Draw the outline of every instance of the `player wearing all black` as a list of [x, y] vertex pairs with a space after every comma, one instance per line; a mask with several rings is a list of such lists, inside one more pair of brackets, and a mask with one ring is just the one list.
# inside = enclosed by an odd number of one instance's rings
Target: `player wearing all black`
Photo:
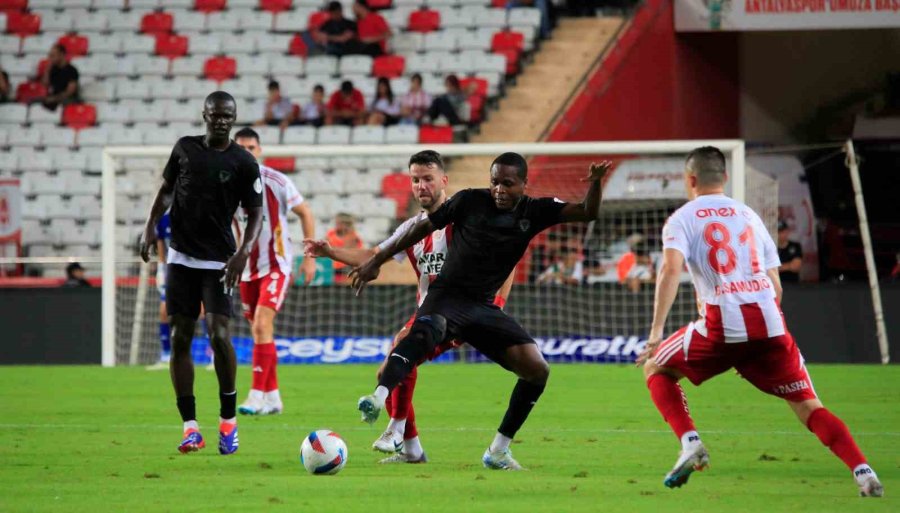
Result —
[[782, 282], [799, 282], [799, 273], [802, 267], [802, 246], [798, 243], [789, 239], [791, 230], [787, 222], [783, 220], [779, 220], [778, 224], [777, 241], [778, 256], [782, 263], [779, 269], [780, 278]]
[[[206, 446], [197, 425], [193, 391], [194, 371], [191, 348], [195, 326], [202, 304], [205, 310], [219, 386], [220, 406], [219, 447], [220, 454], [231, 454], [238, 450], [236, 418], [236, 359], [230, 336], [230, 318], [232, 314], [232, 290], [238, 281], [261, 229], [262, 217], [262, 189], [258, 164], [253, 156], [230, 139], [230, 133], [236, 117], [236, 105], [232, 95], [218, 90], [206, 98], [202, 115], [206, 125], [206, 135], [183, 137], [176, 143], [163, 173], [163, 180], [152, 206], [141, 243], [141, 257], [147, 263], [156, 242], [155, 228], [160, 218], [170, 205], [171, 241], [167, 257], [168, 267], [166, 289], [167, 312], [170, 317], [172, 350], [170, 372], [176, 395], [178, 408], [184, 422], [184, 438], [178, 448], [183, 453], [195, 451]], [[241, 246], [237, 250], [231, 226], [234, 214], [239, 205], [248, 212], [248, 220]]]
[[518, 470], [522, 468], [512, 457], [508, 446], [544, 390], [549, 374], [549, 367], [533, 339], [514, 319], [492, 304], [495, 293], [521, 258], [532, 238], [548, 227], [565, 222], [588, 222], [598, 218], [601, 199], [601, 182], [609, 169], [610, 163], [591, 164], [589, 176], [583, 179], [591, 184], [582, 203], [567, 203], [551, 198], [531, 198], [524, 194], [527, 181], [527, 162], [517, 153], [503, 153], [491, 163], [491, 189], [471, 189], [460, 191], [439, 209], [411, 227], [409, 231], [352, 272], [353, 284], [359, 294], [368, 282], [377, 278], [380, 266], [395, 254], [412, 246], [430, 233], [453, 223], [453, 234], [447, 259], [439, 275], [430, 287], [428, 296], [418, 310], [409, 334], [396, 346], [390, 356], [374, 393], [360, 399], [358, 406], [365, 421], [375, 422], [389, 392], [440, 343], [450, 338], [464, 339], [482, 353], [519, 377], [511, 396], [508, 408], [492, 444], [485, 452], [482, 461], [487, 468]]

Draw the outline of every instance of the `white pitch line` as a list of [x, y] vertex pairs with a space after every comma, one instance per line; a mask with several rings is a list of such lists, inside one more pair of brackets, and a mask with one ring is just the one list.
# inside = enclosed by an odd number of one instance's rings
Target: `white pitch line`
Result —
[[[78, 424], [28, 424], [0, 423], [0, 430], [29, 429], [45, 429], [49, 430], [64, 429], [76, 429], [109, 431], [122, 430], [150, 430], [173, 431], [182, 429], [177, 424], [130, 424], [108, 425]], [[606, 434], [660, 434], [671, 435], [671, 431], [664, 429], [573, 429], [565, 428], [563, 429], [535, 429], [530, 435], [537, 435], [563, 433]], [[743, 436], [748, 435], [763, 435], [796, 436], [807, 437], [811, 434], [799, 428], [797, 431], [762, 431], [702, 430], [702, 434]], [[494, 432], [495, 428], [460, 427], [456, 428], [446, 427], [428, 428], [426, 432]], [[262, 428], [264, 430], [276, 429], [281, 430], [298, 430], [299, 426], [284, 424], [261, 424], [255, 421], [250, 429]], [[853, 432], [853, 436], [875, 436], [900, 437], [900, 432]], [[338, 431], [365, 432], [370, 431], [374, 433], [379, 429], [375, 427], [358, 426], [341, 429]], [[248, 422], [243, 422], [241, 426], [247, 426]]]

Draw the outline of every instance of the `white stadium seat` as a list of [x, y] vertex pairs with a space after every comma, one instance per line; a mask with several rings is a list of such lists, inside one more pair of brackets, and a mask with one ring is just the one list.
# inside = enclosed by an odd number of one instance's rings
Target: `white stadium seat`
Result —
[[179, 76], [200, 76], [202, 73], [204, 64], [208, 56], [204, 55], [193, 55], [174, 59], [171, 64], [171, 74]]
[[353, 127], [351, 134], [351, 144], [374, 144], [379, 145], [385, 143], [385, 130], [383, 126], [373, 126], [366, 125], [362, 126]]
[[0, 124], [20, 124], [26, 122], [28, 114], [28, 107], [23, 104], [6, 103], [8, 104], [0, 104]]
[[507, 63], [507, 59], [505, 55], [489, 53], [485, 53], [479, 58], [474, 59], [474, 72], [496, 72], [505, 73]]
[[[5, 146], [7, 142], [8, 132], [12, 127], [6, 126], [0, 126], [0, 147]], [[4, 175], [8, 175], [11, 169], [5, 169], [0, 161], [0, 174]], [[4, 154], [0, 151], [0, 155]]]
[[227, 10], [225, 11], [212, 12], [208, 15], [206, 29], [214, 33], [219, 32], [225, 32], [230, 33], [235, 32], [239, 29], [240, 19], [244, 14], [241, 10]]
[[2, 61], [0, 63], [4, 71], [11, 75], [35, 75], [37, 70], [38, 63], [42, 57], [38, 55], [30, 55], [22, 57], [17, 57], [8, 55], [3, 57]]
[[21, 40], [18, 36], [8, 35], [0, 35], [0, 52], [7, 54], [14, 54], [19, 52], [21, 48]]
[[466, 28], [475, 26], [477, 22], [473, 15], [470, 11], [466, 11], [459, 9], [450, 9], [441, 12], [441, 26], [447, 28]]
[[274, 20], [274, 30], [280, 32], [289, 32], [294, 33], [306, 30], [308, 25], [308, 19], [312, 11], [309, 9], [298, 8], [294, 10], [278, 13]]
[[254, 127], [254, 129], [258, 134], [260, 138], [260, 144], [264, 147], [268, 145], [275, 145], [280, 144], [281, 138], [281, 129], [276, 126], [262, 126], [260, 127]]
[[157, 76], [144, 79], [153, 93], [154, 98], [163, 99], [182, 99], [185, 95], [185, 83], [177, 78], [172, 79]]
[[541, 25], [541, 16], [539, 8], [532, 8], [518, 7], [510, 10], [508, 14], [508, 25], [516, 25], [529, 26], [537, 28]]
[[257, 38], [257, 50], [263, 53], [282, 54], [287, 52], [292, 38], [292, 35], [274, 34], [266, 34]]
[[451, 51], [456, 50], [458, 46], [457, 33], [445, 30], [443, 31], [438, 31], [425, 34], [424, 41], [424, 49], [429, 52], [438, 51]]
[[36, 172], [40, 171], [47, 172], [55, 169], [54, 165], [53, 156], [51, 153], [44, 151], [37, 151], [32, 148], [24, 148], [17, 150], [19, 153], [19, 164], [18, 168], [23, 171], [30, 172]]
[[109, 80], [99, 81], [82, 82], [81, 86], [80, 86], [82, 98], [89, 102], [109, 101], [116, 98], [115, 90], [116, 82]]
[[92, 54], [97, 53], [117, 53], [122, 51], [123, 41], [123, 35], [114, 33], [110, 34], [92, 33], [89, 37], [89, 49]]
[[146, 9], [133, 9], [127, 12], [117, 10], [108, 12], [108, 29], [112, 31], [130, 32], [133, 33], [138, 31], [140, 27], [142, 17], [149, 11]]
[[352, 55], [341, 58], [339, 65], [339, 73], [342, 75], [357, 74], [368, 75], [372, 72], [373, 58], [369, 56], [359, 55]]
[[137, 103], [132, 106], [131, 113], [132, 119], [137, 122], [161, 122], [166, 120], [165, 113], [161, 107], [162, 100], [152, 102], [143, 102]]
[[136, 80], [125, 79], [117, 82], [117, 94], [120, 99], [147, 99], [152, 96], [149, 84], [145, 81], [140, 79]]
[[99, 125], [101, 126], [79, 130], [77, 137], [77, 142], [78, 146], [83, 147], [89, 146], [94, 147], [101, 147], [108, 144], [109, 135], [108, 130], [106, 125]]
[[53, 161], [54, 168], [58, 170], [76, 170], [81, 171], [87, 169], [87, 153], [80, 151], [73, 151], [67, 148], [50, 148], [44, 150], [50, 154]]
[[364, 193], [377, 194], [380, 190], [382, 178], [376, 174], [366, 173], [357, 173], [354, 175], [345, 175], [342, 177], [344, 185], [344, 190], [348, 193]]
[[417, 52], [423, 49], [424, 41], [424, 35], [420, 33], [407, 32], [409, 33], [398, 33], [393, 37], [391, 39], [391, 46], [394, 51], [405, 55]]
[[[268, 31], [272, 29], [273, 25], [273, 18], [272, 13], [265, 11], [254, 11], [246, 12], [245, 10], [239, 21], [239, 29], [247, 31]], [[299, 31], [299, 29], [295, 29], [295, 31]]]
[[143, 131], [138, 128], [121, 126], [116, 126], [115, 128], [110, 130], [108, 144], [113, 145], [139, 145], [143, 144]]
[[283, 144], [306, 145], [310, 145], [315, 144], [317, 132], [316, 128], [309, 126], [290, 126], [285, 129], [283, 136]]
[[418, 143], [418, 139], [419, 131], [417, 126], [413, 125], [396, 125], [387, 127], [385, 134], [385, 142], [388, 144], [414, 144]]
[[144, 131], [144, 144], [149, 145], [155, 145], [172, 146], [182, 136], [187, 134], [180, 133], [176, 130], [169, 127], [158, 127], [154, 129]]
[[177, 12], [173, 12], [173, 30], [177, 33], [181, 33], [187, 31], [201, 31], [206, 29], [207, 23], [207, 15], [201, 12], [191, 11], [179, 11]]
[[217, 54], [221, 52], [223, 35], [211, 33], [206, 35], [192, 35], [189, 40], [188, 47], [189, 52], [193, 55], [204, 54]]
[[440, 66], [440, 71], [447, 74], [452, 73], [464, 75], [474, 71], [475, 67], [472, 54], [468, 52], [461, 52], [463, 53], [446, 55], [439, 60]]
[[449, 52], [431, 52], [427, 54], [417, 54], [407, 57], [406, 62], [406, 69], [407, 73], [438, 73], [441, 59], [450, 56]]
[[64, 146], [69, 147], [75, 145], [75, 139], [76, 131], [68, 127], [48, 126], [43, 129], [42, 140], [44, 145], [49, 146]]
[[97, 119], [103, 124], [112, 122], [115, 123], [127, 123], [132, 121], [130, 105], [126, 102], [114, 104], [105, 102], [96, 104], [97, 110]]
[[223, 37], [221, 44], [222, 52], [229, 56], [236, 57], [245, 54], [256, 53], [258, 38], [255, 34], [247, 33], [242, 34], [230, 34], [226, 37]]
[[308, 75], [334, 75], [337, 71], [338, 61], [336, 57], [330, 56], [315, 56], [307, 59], [305, 65], [305, 73]]
[[267, 54], [251, 55], [241, 54], [243, 55], [235, 55], [238, 76], [261, 76], [270, 74], [270, 62]]
[[157, 75], [155, 76], [167, 75], [169, 71], [169, 59], [154, 55], [140, 54], [133, 57], [133, 63], [135, 71], [139, 73], [143, 77], [150, 75]]
[[156, 40], [153, 36], [139, 35], [131, 35], [123, 40], [123, 52], [133, 54], [137, 54], [141, 53], [148, 54], [152, 54], [155, 50]]
[[45, 108], [39, 103], [30, 104], [29, 111], [29, 123], [45, 123], [56, 124], [60, 123], [61, 113], [61, 109], [59, 109], [52, 111]]
[[58, 32], [46, 33], [46, 32], [40, 35], [24, 38], [22, 45], [22, 52], [26, 54], [33, 54], [46, 55], [54, 44], [56, 43], [63, 32]]
[[190, 105], [169, 99], [171, 100], [157, 100], [158, 108], [163, 109], [163, 119], [169, 123], [178, 122], [185, 122], [192, 123], [198, 119], [199, 113], [192, 109]]
[[54, 11], [41, 13], [41, 29], [44, 31], [55, 31], [68, 32], [74, 29], [74, 20], [70, 13], [66, 12], [55, 12]]
[[460, 50], [480, 50], [485, 51], [490, 50], [493, 36], [497, 32], [497, 28], [491, 27], [482, 27], [470, 34], [469, 37], [460, 39]]
[[317, 140], [319, 144], [349, 144], [350, 140], [350, 127], [337, 125], [332, 126], [324, 126], [318, 129]]
[[83, 32], [88, 31], [98, 32], [107, 30], [108, 24], [108, 18], [106, 14], [102, 12], [89, 12], [83, 9], [75, 10], [66, 9], [66, 14], [70, 15], [74, 20], [73, 27], [75, 31]]
[[298, 76], [304, 74], [304, 60], [298, 57], [289, 55], [274, 55], [270, 57], [270, 70], [273, 75], [289, 75]]

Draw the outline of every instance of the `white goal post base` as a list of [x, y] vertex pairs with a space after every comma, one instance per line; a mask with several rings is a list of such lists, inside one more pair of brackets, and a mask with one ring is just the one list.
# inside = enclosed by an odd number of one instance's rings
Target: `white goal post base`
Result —
[[[731, 196], [740, 201], [746, 201], [745, 143], [741, 140], [717, 140], [633, 141], [607, 142], [509, 143], [419, 145], [360, 145], [338, 146], [319, 145], [309, 146], [264, 146], [264, 156], [342, 157], [357, 156], [397, 157], [403, 164], [410, 155], [423, 150], [434, 150], [446, 157], [481, 156], [495, 156], [505, 152], [516, 152], [527, 156], [642, 155], [685, 154], [699, 146], [712, 145], [722, 150], [730, 160]], [[116, 216], [116, 159], [131, 157], [168, 158], [172, 147], [162, 146], [124, 146], [102, 148], [102, 366], [116, 366], [117, 321], [116, 317], [117, 265]]]

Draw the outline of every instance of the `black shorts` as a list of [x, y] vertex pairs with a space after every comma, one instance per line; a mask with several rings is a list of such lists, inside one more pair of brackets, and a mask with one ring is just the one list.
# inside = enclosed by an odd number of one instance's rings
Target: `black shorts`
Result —
[[416, 317], [435, 314], [443, 316], [447, 322], [447, 332], [444, 340], [437, 342], [439, 343], [455, 338], [468, 343], [485, 356], [496, 362], [501, 362], [507, 348], [517, 345], [535, 344], [534, 340], [518, 322], [495, 305], [487, 301], [475, 300], [455, 291], [440, 288], [430, 289], [424, 301], [417, 311]]
[[226, 293], [223, 278], [225, 270], [218, 270], [196, 269], [177, 264], [169, 264], [167, 268], [166, 285], [166, 308], [169, 316], [177, 314], [195, 319], [200, 315], [201, 307], [201, 301], [207, 314], [217, 314], [231, 317], [233, 313], [233, 303], [231, 295]]

